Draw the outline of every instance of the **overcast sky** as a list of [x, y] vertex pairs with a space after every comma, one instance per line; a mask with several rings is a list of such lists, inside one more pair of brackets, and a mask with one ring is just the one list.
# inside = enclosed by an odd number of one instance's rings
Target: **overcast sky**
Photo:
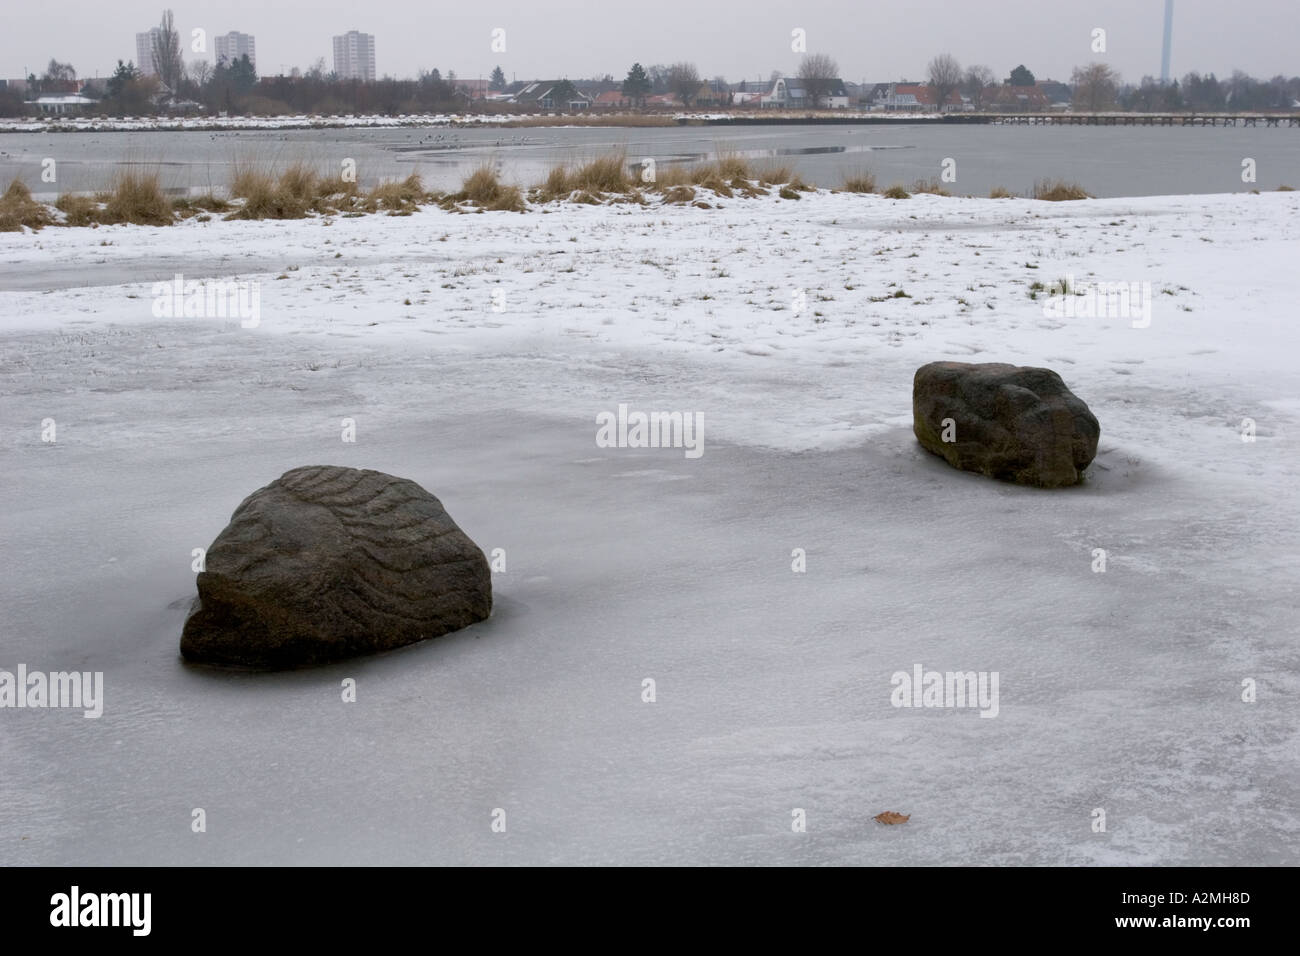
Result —
[[[259, 74], [309, 67], [320, 56], [332, 68], [331, 36], [355, 29], [375, 35], [378, 74], [407, 77], [434, 66], [466, 78], [487, 75], [498, 62], [509, 78], [589, 77], [610, 73], [621, 80], [632, 63], [694, 62], [703, 77], [723, 76], [730, 80], [764, 78], [774, 69], [795, 73], [800, 56], [791, 51], [791, 30], [806, 30], [808, 52], [825, 52], [835, 58], [846, 81], [923, 79], [927, 61], [938, 52], [951, 52], [963, 65], [986, 64], [1002, 79], [1021, 61], [1040, 78], [1068, 79], [1073, 66], [1094, 60], [1105, 60], [1128, 82], [1159, 74], [1164, 0], [910, 0], [880, 3], [860, 0], [739, 0], [727, 4], [685, 0], [560, 0], [458, 4], [458, 12], [427, 0], [299, 0], [227, 0], [173, 5], [187, 59], [213, 58], [211, 37], [234, 29], [255, 35]], [[19, 77], [42, 72], [51, 56], [72, 63], [80, 76], [108, 75], [118, 59], [135, 58], [134, 34], [157, 24], [163, 7], [159, 0], [59, 0], [54, 5], [6, 0], [0, 42], [0, 77]], [[1172, 73], [1178, 78], [1191, 69], [1227, 75], [1236, 67], [1261, 77], [1300, 74], [1300, 0], [1252, 0], [1246, 4], [1213, 0], [1176, 0]], [[205, 28], [209, 39], [207, 56], [187, 52], [192, 28]], [[1093, 54], [1091, 33], [1096, 26], [1107, 30], [1107, 53]], [[506, 29], [506, 53], [491, 52], [492, 28]]]

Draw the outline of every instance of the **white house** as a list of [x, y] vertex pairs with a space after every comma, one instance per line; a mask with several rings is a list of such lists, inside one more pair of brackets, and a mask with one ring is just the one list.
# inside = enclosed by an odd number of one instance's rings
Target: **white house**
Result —
[[828, 92], [818, 97], [818, 107], [825, 109], [848, 109], [850, 100], [848, 93], [842, 80], [837, 78], [831, 82]]
[[778, 77], [773, 84], [772, 90], [760, 98], [759, 105], [765, 108], [810, 108], [835, 109], [848, 108], [849, 99], [842, 80], [837, 78], [827, 81], [827, 91], [817, 97], [817, 104], [812, 103], [805, 88], [806, 82], [799, 77]]
[[36, 106], [43, 114], [52, 115], [80, 114], [88, 107], [94, 106], [98, 101], [80, 94], [49, 94], [40, 96], [35, 101], [28, 101], [28, 105]]

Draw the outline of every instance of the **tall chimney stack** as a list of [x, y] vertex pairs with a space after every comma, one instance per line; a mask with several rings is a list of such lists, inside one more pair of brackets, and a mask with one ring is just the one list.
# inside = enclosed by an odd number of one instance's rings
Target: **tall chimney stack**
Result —
[[1165, 7], [1161, 79], [1162, 84], [1167, 85], [1170, 81], [1173, 8], [1174, 0], [1166, 0]]

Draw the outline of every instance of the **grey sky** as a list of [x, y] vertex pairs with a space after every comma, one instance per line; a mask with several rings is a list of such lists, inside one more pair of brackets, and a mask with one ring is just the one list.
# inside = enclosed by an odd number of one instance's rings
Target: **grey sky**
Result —
[[[187, 57], [191, 28], [207, 29], [210, 60], [213, 36], [233, 29], [256, 35], [259, 74], [309, 66], [319, 56], [332, 66], [331, 36], [353, 28], [376, 35], [377, 73], [406, 77], [435, 66], [463, 77], [486, 76], [498, 62], [510, 78], [624, 76], [631, 63], [695, 62], [703, 76], [723, 75], [729, 80], [765, 78], [773, 68], [794, 73], [800, 56], [790, 50], [791, 29], [806, 29], [809, 52], [827, 52], [837, 60], [845, 80], [923, 79], [926, 63], [937, 52], [951, 52], [965, 65], [984, 63], [1001, 78], [1022, 61], [1040, 78], [1068, 79], [1074, 65], [1102, 59], [1131, 81], [1159, 73], [1164, 0], [1104, 0], [1064, 3], [1054, 0], [911, 0], [889, 3], [854, 0], [743, 0], [727, 4], [704, 4], [696, 0], [654, 0], [648, 3], [551, 0], [545, 3], [500, 2], [455, 5], [407, 0], [301, 0], [227, 0], [172, 5]], [[41, 73], [51, 56], [73, 63], [81, 76], [108, 75], [117, 61], [135, 58], [134, 34], [157, 24], [164, 4], [158, 0], [64, 0], [54, 5], [7, 2], [0, 34], [0, 77]], [[1226, 75], [1238, 67], [1258, 76], [1300, 75], [1300, 1], [1256, 0], [1245, 4], [1210, 0], [1176, 0], [1172, 73], [1177, 77], [1192, 69]], [[1106, 28], [1108, 53], [1096, 56], [1090, 50], [1092, 28]], [[507, 52], [492, 53], [489, 33], [494, 26], [506, 29]]]

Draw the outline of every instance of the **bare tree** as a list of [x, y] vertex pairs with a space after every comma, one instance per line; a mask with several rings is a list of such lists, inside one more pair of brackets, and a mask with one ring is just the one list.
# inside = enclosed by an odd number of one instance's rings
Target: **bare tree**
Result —
[[685, 107], [689, 107], [692, 101], [698, 93], [701, 85], [701, 81], [698, 71], [694, 65], [686, 62], [680, 62], [672, 65], [668, 71], [668, 89], [675, 94]]
[[153, 36], [152, 49], [155, 70], [161, 82], [169, 89], [173, 91], [177, 90], [183, 74], [183, 64], [180, 48], [180, 37], [174, 26], [173, 10], [167, 9], [163, 13], [158, 32]]
[[806, 54], [801, 61], [798, 76], [808, 97], [815, 108], [831, 91], [839, 77], [839, 70], [837, 62], [826, 53]]
[[669, 92], [669, 80], [670, 68], [662, 64], [655, 64], [648, 67], [645, 71], [650, 82], [650, 92], [657, 94]]
[[928, 67], [929, 85], [934, 95], [938, 111], [942, 112], [954, 91], [958, 90], [963, 79], [961, 67], [957, 60], [951, 54], [941, 54], [930, 61]]
[[986, 66], [978, 65], [970, 67], [966, 70], [962, 86], [966, 95], [970, 97], [974, 109], [979, 110], [983, 107], [985, 96], [985, 91], [997, 85], [996, 77], [992, 70]]
[[201, 88], [207, 85], [211, 78], [213, 70], [212, 65], [207, 59], [197, 59], [189, 62], [187, 72], [188, 77]]
[[1110, 108], [1115, 105], [1119, 82], [1119, 75], [1108, 66], [1102, 63], [1094, 63], [1084, 67], [1076, 67], [1072, 74], [1071, 84], [1074, 88], [1074, 105], [1083, 109], [1094, 111]]
[[75, 81], [76, 77], [76, 71], [71, 63], [62, 63], [53, 58], [49, 62], [45, 73], [43, 79], [50, 81], [61, 82]]
[[49, 63], [44, 74], [38, 77], [33, 73], [28, 75], [27, 82], [32, 94], [65, 92], [76, 89], [75, 77], [77, 73], [70, 63], [62, 63], [52, 58]]

